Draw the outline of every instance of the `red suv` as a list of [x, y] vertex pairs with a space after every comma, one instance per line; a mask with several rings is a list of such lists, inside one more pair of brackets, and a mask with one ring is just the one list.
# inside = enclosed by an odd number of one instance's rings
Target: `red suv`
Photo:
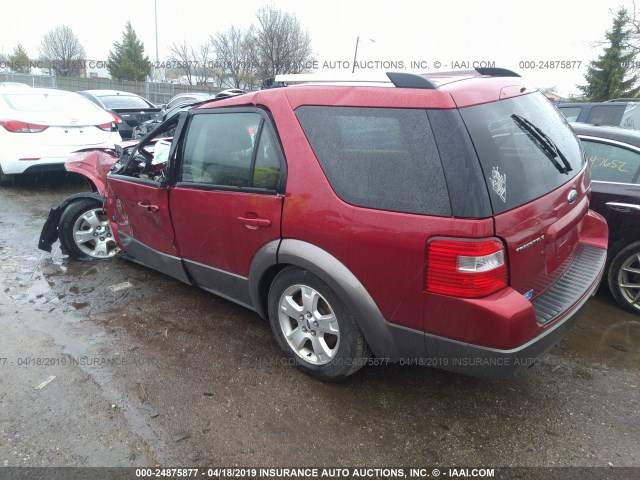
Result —
[[248, 307], [269, 320], [281, 349], [305, 372], [325, 380], [339, 380], [355, 372], [370, 358], [414, 363], [483, 376], [503, 376], [530, 365], [563, 337], [600, 281], [606, 257], [607, 227], [602, 217], [589, 210], [590, 176], [580, 144], [561, 114], [536, 89], [508, 70], [491, 69], [422, 76], [389, 72], [387, 82], [355, 84], [318, 82], [270, 89], [204, 103], [165, 122], [134, 146], [80, 153], [67, 164], [68, 170], [87, 175], [96, 191], [73, 196], [50, 213], [39, 246], [48, 251], [59, 235], [63, 251], [76, 259], [106, 259], [121, 250], [128, 258]]

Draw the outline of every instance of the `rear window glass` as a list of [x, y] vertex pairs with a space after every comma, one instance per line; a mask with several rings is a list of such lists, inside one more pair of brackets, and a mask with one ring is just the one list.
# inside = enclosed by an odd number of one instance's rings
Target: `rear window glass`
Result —
[[443, 216], [451, 216], [451, 210], [443, 172], [435, 142], [425, 110], [410, 109], [302, 106], [296, 110], [296, 115], [327, 178], [337, 195], [346, 202], [354, 205], [392, 211]]
[[530, 202], [554, 190], [575, 176], [582, 169], [584, 158], [580, 145], [565, 119], [549, 101], [540, 92], [500, 101], [461, 109], [462, 116], [471, 136], [480, 160], [489, 191], [494, 213], [500, 213]]
[[33, 93], [21, 94], [1, 95], [3, 99], [9, 107], [17, 111], [30, 112], [50, 112], [89, 111], [94, 112], [103, 110], [87, 100], [79, 96], [73, 95], [64, 95]]
[[106, 107], [110, 109], [128, 109], [132, 108], [134, 109], [143, 108], [141, 109], [152, 108], [145, 101], [145, 100], [140, 97], [136, 96], [128, 96], [115, 95], [111, 96], [103, 96], [99, 97]]
[[584, 146], [588, 161], [591, 166], [592, 180], [627, 183], [633, 183], [637, 181], [640, 164], [640, 154], [636, 152], [618, 146], [591, 140], [583, 139], [582, 142]]

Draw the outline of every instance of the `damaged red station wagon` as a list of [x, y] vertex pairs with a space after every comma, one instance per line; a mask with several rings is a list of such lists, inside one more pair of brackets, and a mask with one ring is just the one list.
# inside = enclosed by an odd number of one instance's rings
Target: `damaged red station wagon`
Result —
[[598, 285], [605, 264], [608, 232], [604, 219], [589, 209], [590, 177], [582, 148], [561, 114], [536, 89], [507, 69], [483, 69], [425, 75], [389, 72], [383, 82], [345, 83], [319, 81], [294, 85], [296, 78], [275, 78], [290, 85], [202, 103], [164, 123], [134, 146], [81, 152], [67, 163], [67, 170], [87, 176], [95, 191], [72, 196], [50, 212], [39, 246], [48, 251], [59, 236], [63, 252], [77, 259], [106, 259], [120, 251], [130, 259], [248, 307], [269, 320], [279, 346], [305, 372], [324, 380], [340, 380], [357, 371], [370, 357], [423, 364], [479, 376], [505, 376], [530, 365], [563, 337]]

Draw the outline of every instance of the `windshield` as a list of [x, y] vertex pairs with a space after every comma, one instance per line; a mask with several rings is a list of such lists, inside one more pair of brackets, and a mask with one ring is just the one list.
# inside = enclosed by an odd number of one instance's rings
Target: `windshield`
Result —
[[535, 93], [496, 102], [460, 109], [461, 113], [479, 156], [489, 191], [494, 213], [500, 213], [530, 202], [554, 190], [575, 176], [582, 168], [585, 162], [580, 144], [564, 118], [542, 94]]

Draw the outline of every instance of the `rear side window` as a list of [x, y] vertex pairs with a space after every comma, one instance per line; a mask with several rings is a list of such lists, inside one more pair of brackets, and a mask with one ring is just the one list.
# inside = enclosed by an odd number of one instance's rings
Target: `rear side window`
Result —
[[583, 144], [591, 170], [593, 180], [602, 181], [626, 183], [636, 183], [638, 179], [638, 173], [640, 166], [640, 154], [636, 152], [614, 145], [583, 139]]
[[500, 213], [530, 202], [554, 190], [572, 178], [583, 168], [584, 158], [579, 142], [564, 118], [550, 102], [539, 92], [504, 100], [461, 109], [461, 114], [477, 151], [487, 184], [494, 213]]
[[623, 115], [627, 106], [623, 105], [602, 105], [600, 106], [594, 106], [589, 113], [586, 123], [597, 125], [602, 125], [621, 126]]
[[337, 195], [347, 203], [364, 207], [401, 212], [442, 216], [451, 216], [451, 209], [443, 171], [426, 110], [409, 109], [302, 106], [296, 110], [296, 115], [327, 178]]

